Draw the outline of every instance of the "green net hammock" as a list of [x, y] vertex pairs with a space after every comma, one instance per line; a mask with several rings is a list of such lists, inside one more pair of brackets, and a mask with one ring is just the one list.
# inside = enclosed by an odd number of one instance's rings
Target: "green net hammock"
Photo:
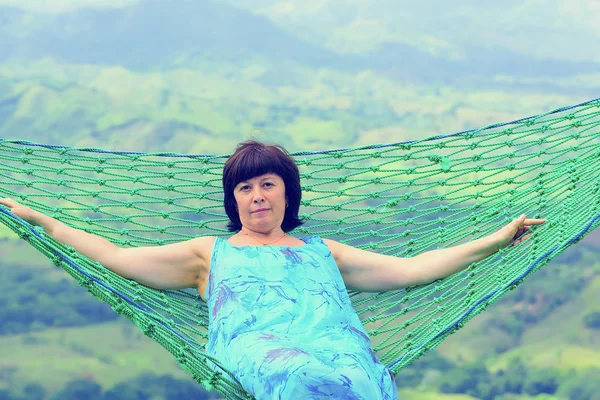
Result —
[[[519, 215], [549, 220], [531, 231], [531, 238], [520, 245], [503, 249], [462, 272], [424, 286], [376, 294], [349, 292], [353, 305], [370, 336], [374, 352], [394, 373], [430, 350], [550, 260], [600, 225], [600, 99], [511, 122], [455, 134], [393, 144], [293, 154], [302, 174], [303, 198], [300, 213], [306, 224], [292, 232], [298, 236], [315, 234], [376, 252], [405, 257], [470, 241], [494, 232]], [[167, 153], [139, 153], [56, 146], [0, 138], [0, 197], [10, 197], [76, 228], [102, 236], [121, 247], [162, 245], [205, 235], [227, 236], [221, 182], [222, 168], [229, 155], [191, 155]], [[90, 260], [0, 207], [0, 221], [71, 275], [92, 294], [137, 325], [142, 332], [162, 345], [195, 380], [231, 399], [252, 398], [217, 360], [205, 354], [209, 311], [195, 290], [157, 291], [121, 277]], [[208, 367], [211, 360], [218, 368]]]

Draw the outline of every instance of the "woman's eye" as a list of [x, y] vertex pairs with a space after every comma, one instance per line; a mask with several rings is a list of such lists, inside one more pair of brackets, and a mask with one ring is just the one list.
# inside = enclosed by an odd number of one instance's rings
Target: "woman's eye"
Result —
[[273, 186], [273, 184], [269, 182], [266, 182], [265, 185], [268, 185]]

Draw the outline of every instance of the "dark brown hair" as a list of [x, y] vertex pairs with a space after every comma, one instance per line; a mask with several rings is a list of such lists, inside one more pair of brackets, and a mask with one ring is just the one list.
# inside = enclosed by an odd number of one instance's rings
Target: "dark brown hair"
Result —
[[301, 196], [301, 191], [299, 171], [297, 165], [287, 151], [281, 145], [268, 145], [255, 140], [250, 140], [238, 144], [236, 151], [227, 161], [224, 167], [222, 180], [224, 195], [224, 205], [226, 213], [230, 220], [226, 227], [232, 232], [240, 231], [242, 227], [239, 215], [236, 209], [237, 204], [234, 195], [234, 189], [240, 182], [269, 173], [273, 173], [281, 177], [285, 184], [285, 193], [288, 204], [281, 227], [284, 232], [289, 232], [304, 223], [298, 217]]

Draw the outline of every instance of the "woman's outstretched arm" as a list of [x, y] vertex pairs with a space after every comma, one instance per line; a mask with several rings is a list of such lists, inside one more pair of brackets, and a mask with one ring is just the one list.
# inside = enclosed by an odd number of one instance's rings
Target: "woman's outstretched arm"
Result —
[[214, 243], [213, 237], [203, 237], [163, 246], [128, 248], [120, 248], [102, 237], [70, 227], [55, 219], [22, 205], [11, 199], [0, 199], [0, 204], [7, 206], [17, 216], [34, 225], [43, 227], [45, 232], [58, 241], [72, 247], [78, 252], [95, 261], [121, 276], [135, 280], [144, 285], [159, 289], [178, 289], [191, 287], [197, 288], [207, 262], [203, 259], [201, 249]]
[[325, 240], [339, 268], [347, 289], [366, 292], [380, 292], [400, 289], [409, 286], [426, 284], [462, 271], [471, 264], [484, 259], [493, 254], [502, 248], [522, 242], [530, 237], [530, 226], [543, 224], [546, 220], [542, 219], [528, 219], [522, 215], [492, 235], [453, 247], [425, 252], [411, 258], [403, 258], [375, 253], [360, 249], [331, 240]]

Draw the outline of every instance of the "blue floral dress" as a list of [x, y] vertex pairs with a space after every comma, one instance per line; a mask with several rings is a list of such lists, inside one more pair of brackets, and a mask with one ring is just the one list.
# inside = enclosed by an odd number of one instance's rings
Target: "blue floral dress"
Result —
[[319, 236], [303, 238], [304, 246], [236, 246], [221, 238], [216, 239], [212, 254], [209, 279], [205, 295], [209, 309], [209, 339], [206, 352], [218, 359], [238, 380], [246, 391], [253, 394], [258, 400], [285, 399], [299, 400], [303, 399], [392, 400], [398, 398], [393, 375], [377, 358], [371, 349], [370, 340], [352, 306], [341, 275], [328, 247]]

